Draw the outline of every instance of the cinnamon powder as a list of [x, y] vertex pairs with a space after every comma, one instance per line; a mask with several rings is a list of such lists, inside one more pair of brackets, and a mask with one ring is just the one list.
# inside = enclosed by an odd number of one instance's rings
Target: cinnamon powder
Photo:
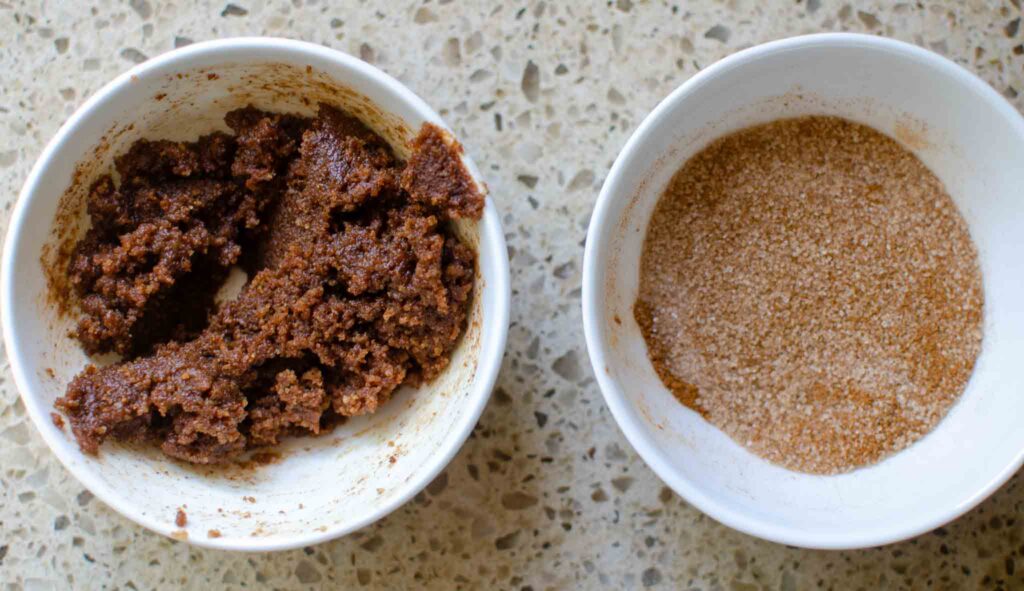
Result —
[[834, 117], [803, 117], [752, 127], [719, 139], [690, 159], [671, 181], [650, 222], [641, 260], [640, 291], [634, 310], [658, 374], [679, 399], [754, 453], [790, 469], [813, 473], [837, 473], [872, 463], [909, 445], [933, 429], [964, 390], [980, 350], [983, 295], [977, 255], [966, 225], [940, 181], [909, 151], [874, 129]]

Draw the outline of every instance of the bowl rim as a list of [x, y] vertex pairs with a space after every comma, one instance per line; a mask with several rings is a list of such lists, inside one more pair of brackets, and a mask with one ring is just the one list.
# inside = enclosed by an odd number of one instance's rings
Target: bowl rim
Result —
[[[20, 237], [25, 230], [26, 205], [37, 193], [37, 186], [59, 147], [78, 131], [94, 110], [131, 85], [134, 80], [152, 71], [170, 68], [187, 69], [194, 59], [225, 51], [251, 51], [263, 53], [268, 61], [279, 55], [314, 56], [335, 63], [368, 79], [410, 107], [422, 118], [454, 134], [435, 111], [422, 99], [399, 81], [376, 67], [339, 50], [310, 42], [274, 37], [236, 37], [195, 43], [165, 53], [132, 67], [107, 83], [84, 102], [61, 126], [34, 163], [19, 194], [8, 224], [0, 270], [0, 321], [3, 325], [3, 337], [15, 384], [31, 420], [49, 448], [64, 466], [82, 485], [119, 514], [152, 531], [174, 539], [171, 524], [140, 512], [94, 474], [89, 463], [76, 461], [77, 445], [59, 435], [60, 431], [52, 426], [49, 410], [29, 387], [25, 357], [10, 321], [16, 313], [13, 291], [15, 261], [18, 257]], [[391, 513], [414, 497], [446, 467], [460, 449], [476, 424], [490, 397], [503, 360], [509, 323], [511, 293], [509, 263], [499, 215], [493, 199], [487, 199], [479, 226], [480, 244], [492, 253], [495, 275], [484, 287], [494, 308], [483, 321], [494, 332], [481, 346], [481, 354], [491, 349], [491, 355], [479, 357], [470, 392], [462, 413], [443, 442], [448, 442], [399, 487], [399, 492], [362, 517], [344, 525], [278, 539], [227, 536], [216, 538], [189, 536], [185, 541], [200, 547], [255, 552], [293, 549], [334, 539], [364, 527]], [[487, 188], [473, 160], [463, 151], [463, 163], [478, 185]]]
[[582, 309], [585, 339], [592, 367], [605, 401], [624, 435], [648, 466], [679, 495], [702, 512], [728, 527], [756, 537], [783, 544], [815, 549], [853, 549], [879, 546], [912, 538], [946, 524], [974, 508], [1004, 484], [1024, 463], [1024, 449], [1019, 451], [1015, 460], [988, 481], [980, 484], [976, 492], [949, 507], [935, 511], [932, 517], [911, 522], [891, 524], [889, 528], [849, 536], [841, 530], [825, 534], [811, 533], [739, 510], [702, 491], [672, 467], [645, 428], [639, 415], [624, 395], [617, 381], [605, 370], [606, 360], [611, 356], [603, 323], [605, 267], [610, 253], [598, 246], [607, 240], [612, 228], [609, 211], [613, 202], [636, 187], [620, 186], [625, 164], [668, 115], [669, 111], [720, 74], [756, 61], [763, 57], [797, 49], [836, 47], [882, 50], [912, 58], [921, 66], [932, 68], [978, 95], [979, 108], [993, 109], [1013, 124], [1018, 134], [1024, 139], [1024, 118], [1006, 99], [975, 74], [945, 57], [909, 43], [872, 35], [849, 33], [820, 33], [792, 37], [761, 44], [730, 55], [712, 64], [678, 86], [647, 115], [630, 137], [617, 156], [599, 194], [587, 233], [583, 265]]

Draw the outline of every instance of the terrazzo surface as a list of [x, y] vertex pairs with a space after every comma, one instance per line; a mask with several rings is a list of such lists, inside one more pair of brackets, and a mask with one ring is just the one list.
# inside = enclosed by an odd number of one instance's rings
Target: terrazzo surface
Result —
[[514, 286], [512, 324], [498, 388], [472, 436], [444, 473], [413, 501], [383, 520], [348, 537], [313, 547], [267, 555], [249, 555], [199, 549], [147, 532], [92, 498], [54, 458], [30, 424], [3, 360], [0, 389], [0, 582], [5, 589], [298, 588], [304, 587], [565, 589], [584, 588], [777, 589], [1024, 588], [1024, 487], [1016, 476], [981, 506], [951, 525], [910, 541], [867, 551], [833, 552], [799, 550], [754, 539], [719, 525], [671, 493], [626, 443], [605, 406], [589, 368], [582, 336], [580, 306], [582, 245], [589, 216], [603, 177], [631, 131], [660, 99], [701, 68], [741, 48], [794, 34], [831, 30], [871, 32], [910, 41], [946, 55], [982, 76], [1018, 108], [1024, 108], [1024, 45], [1020, 1], [832, 2], [828, 0], [692, 2], [577, 2], [391, 1], [387, 2], [146, 0], [82, 2], [0, 0], [0, 193], [3, 225], [29, 168], [61, 123], [101, 85], [134, 63], [195, 41], [241, 35], [275, 35], [309, 40], [360, 56], [400, 79], [440, 111], [480, 166], [502, 213], [509, 245]]

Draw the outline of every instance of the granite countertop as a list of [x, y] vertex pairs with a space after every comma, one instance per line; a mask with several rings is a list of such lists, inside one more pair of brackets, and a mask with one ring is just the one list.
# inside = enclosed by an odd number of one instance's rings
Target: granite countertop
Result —
[[94, 1], [0, 0], [0, 131], [0, 181], [3, 227], [30, 166], [62, 122], [95, 90], [132, 64], [193, 41], [241, 35], [275, 35], [310, 40], [359, 56], [397, 77], [440, 111], [480, 166], [501, 212], [510, 248], [514, 290], [508, 349], [497, 389], [474, 434], [441, 476], [411, 502], [385, 519], [341, 540], [268, 556], [203, 550], [150, 533], [93, 499], [48, 451], [24, 412], [4, 358], [0, 380], [0, 581], [8, 589], [207, 587], [214, 585], [281, 588], [328, 583], [349, 587], [557, 589], [562, 588], [822, 589], [923, 587], [943, 589], [1024, 587], [1024, 488], [1019, 475], [966, 517], [911, 541], [871, 550], [847, 552], [807, 551], [764, 542], [728, 529], [701, 514], [667, 489], [627, 444], [605, 406], [588, 365], [581, 327], [580, 296], [582, 246], [588, 221], [602, 179], [628, 135], [661, 98], [701, 68], [738, 49], [780, 37], [825, 30], [872, 32], [913, 42], [948, 56], [983, 77], [1021, 109], [1024, 105], [1024, 45], [1020, 0], [916, 2], [800, 0], [513, 2], [475, 0], [373, 1], [288, 0], [104, 0]]

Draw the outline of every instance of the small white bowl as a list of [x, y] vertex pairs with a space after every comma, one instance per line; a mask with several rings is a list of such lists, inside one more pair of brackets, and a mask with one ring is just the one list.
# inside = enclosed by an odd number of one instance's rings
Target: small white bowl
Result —
[[[436, 113], [402, 84], [372, 66], [340, 52], [309, 43], [269, 38], [241, 38], [191, 45], [143, 63], [104, 86], [71, 117], [45, 149], [28, 177], [12, 216], [4, 250], [0, 293], [4, 337], [14, 377], [30, 416], [57, 458], [94, 494], [123, 515], [156, 532], [207, 547], [259, 551], [300, 547], [337, 537], [375, 521], [406, 502], [434, 478], [454, 456], [474, 426], [489, 397], [502, 360], [508, 324], [510, 293], [507, 253], [497, 211], [489, 199], [481, 222], [460, 222], [457, 229], [478, 251], [478, 276], [467, 330], [444, 374], [418, 390], [405, 389], [374, 415], [353, 419], [326, 436], [291, 438], [274, 450], [282, 459], [256, 468], [203, 468], [172, 461], [155, 449], [106, 443], [97, 458], [81, 453], [69, 429], [59, 430], [50, 419], [54, 400], [63, 393], [67, 383], [89, 360], [68, 333], [75, 319], [59, 315], [48, 299], [41, 258], [54, 256], [43, 249], [61, 233], [80, 231], [84, 222], [83, 194], [93, 178], [111, 169], [113, 158], [139, 138], [190, 140], [224, 126], [224, 113], [251, 103], [262, 109], [313, 115], [319, 100], [337, 105], [356, 115], [386, 139], [400, 156], [408, 155], [408, 143], [425, 121], [446, 127]], [[52, 228], [64, 192], [64, 205], [78, 213], [74, 224]], [[473, 162], [464, 156], [464, 163], [481, 188], [485, 187]], [[183, 507], [188, 519], [184, 529], [174, 525], [177, 509]]]
[[[583, 315], [589, 354], [606, 401], [627, 438], [656, 473], [687, 501], [723, 524], [761, 538], [798, 546], [836, 549], [875, 546], [911, 537], [942, 525], [974, 507], [1007, 480], [1024, 462], [1024, 287], [1024, 119], [1006, 100], [975, 76], [947, 59], [914, 46], [882, 38], [848, 34], [824, 34], [786, 39], [739, 52], [703, 70], [672, 93], [643, 122], [620, 153], [601, 191], [587, 236], [583, 280]], [[811, 114], [837, 115], [869, 125], [899, 139], [942, 179], [965, 219], [979, 251], [985, 295], [983, 348], [965, 394], [933, 432], [909, 448], [873, 466], [836, 476], [815, 476], [788, 471], [754, 456], [672, 397], [656, 376], [631, 310], [638, 291], [639, 256], [652, 210], [672, 175], [693, 154], [719, 136], [760, 122]]]

